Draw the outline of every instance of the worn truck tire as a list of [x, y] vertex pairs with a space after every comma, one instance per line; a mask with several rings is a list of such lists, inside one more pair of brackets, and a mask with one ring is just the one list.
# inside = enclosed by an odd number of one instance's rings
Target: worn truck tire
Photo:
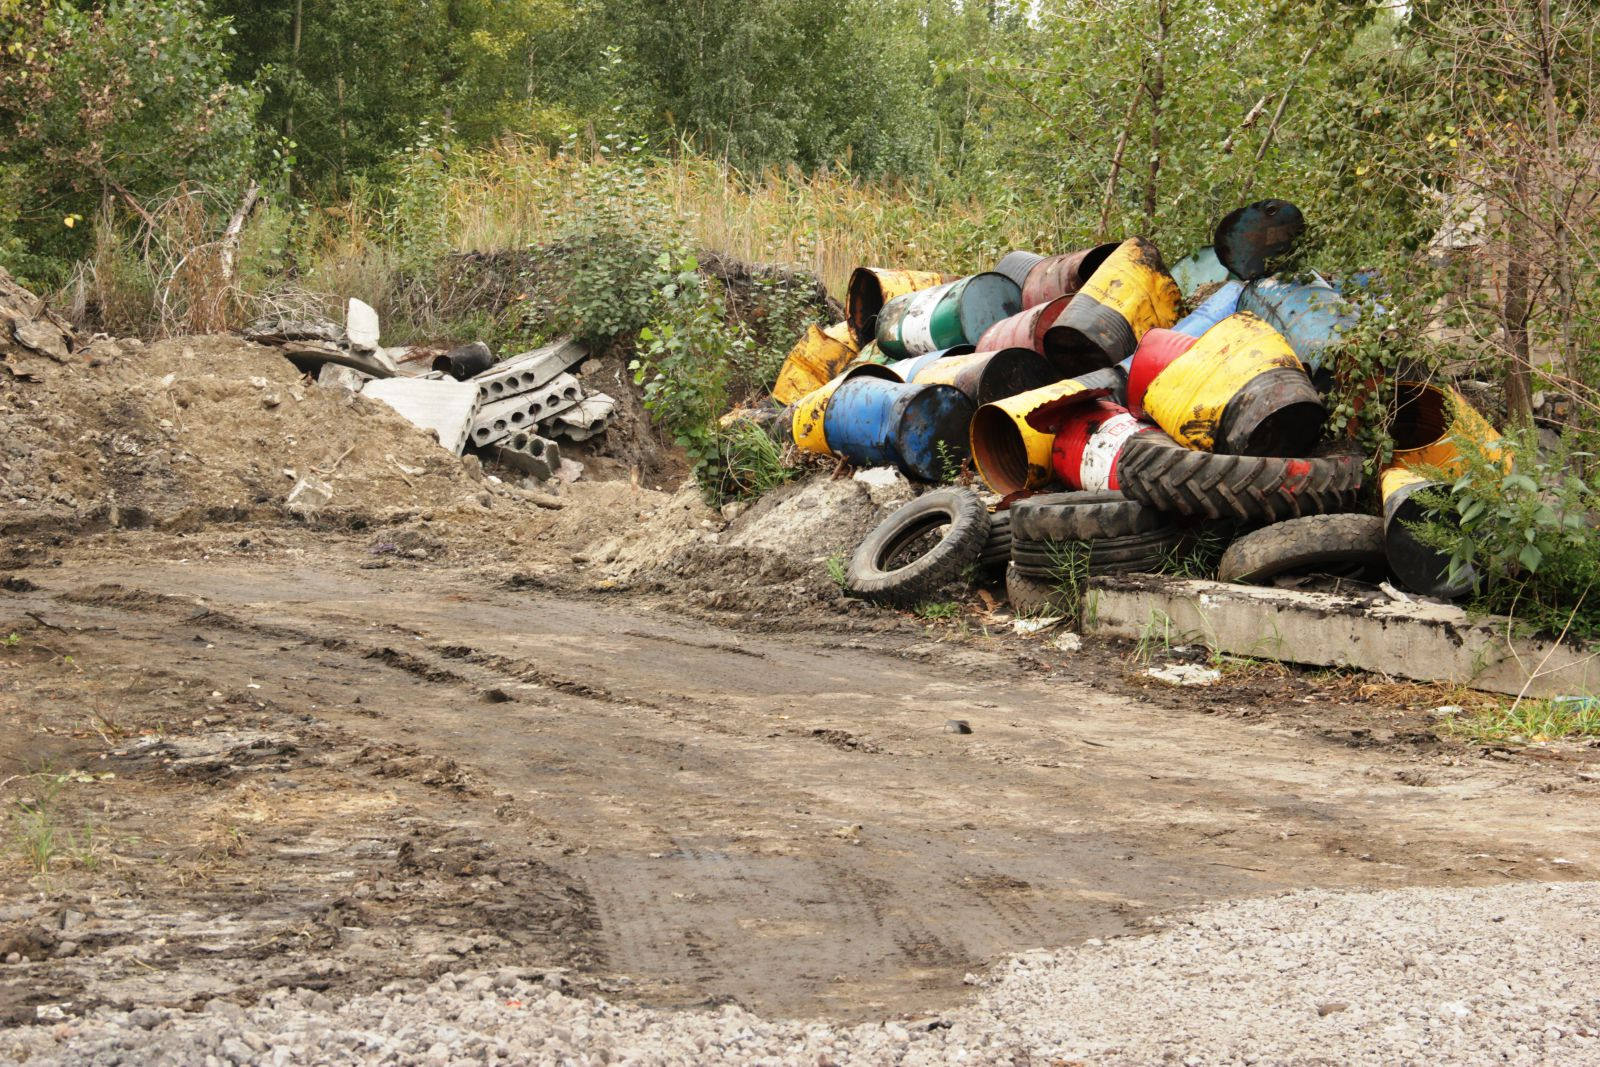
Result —
[[1024, 617], [1063, 614], [1071, 614], [1074, 610], [1074, 597], [1046, 578], [1025, 574], [1012, 565], [1007, 568], [1005, 576], [1006, 594], [1014, 615]]
[[1042, 494], [1018, 501], [1010, 507], [1012, 532], [1015, 539], [1031, 541], [1096, 541], [1151, 532], [1167, 526], [1170, 520], [1148, 507], [1115, 490]]
[[1381, 573], [1387, 570], [1382, 518], [1363, 514], [1326, 514], [1287, 520], [1258, 529], [1235, 540], [1222, 555], [1218, 570], [1219, 580], [1259, 585], [1280, 574], [1326, 568], [1345, 574], [1357, 570], [1370, 570]]
[[1130, 437], [1119, 459], [1118, 476], [1124, 494], [1157, 510], [1215, 519], [1233, 519], [1256, 522], [1276, 522], [1297, 517], [1350, 510], [1362, 485], [1362, 456], [1345, 451], [1311, 459], [1220, 455], [1190, 450], [1164, 434], [1148, 433]]
[[[845, 591], [864, 600], [895, 604], [914, 604], [926, 599], [948, 584], [959, 579], [967, 566], [977, 563], [990, 535], [990, 515], [976, 493], [965, 489], [949, 488], [923, 494], [899, 508], [868, 534], [854, 554], [846, 571]], [[900, 552], [940, 526], [948, 526], [939, 540], [920, 555], [896, 567], [889, 566]]]
[[[1183, 541], [1184, 533], [1176, 528], [1129, 536], [1076, 543], [1088, 549], [1088, 573], [1108, 573], [1107, 568], [1128, 564], [1160, 563]], [[1052, 570], [1062, 555], [1063, 547], [1073, 543], [1058, 541], [1029, 541], [1015, 540], [1012, 547], [1012, 561], [1027, 570]]]
[[990, 520], [989, 538], [979, 558], [980, 567], [988, 571], [1002, 570], [1009, 561], [1012, 549], [1011, 517], [1008, 509], [991, 513]]

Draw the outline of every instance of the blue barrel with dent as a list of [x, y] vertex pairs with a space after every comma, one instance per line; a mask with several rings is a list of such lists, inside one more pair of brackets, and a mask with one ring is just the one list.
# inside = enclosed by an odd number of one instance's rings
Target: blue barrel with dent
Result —
[[842, 383], [829, 401], [824, 420], [824, 436], [830, 451], [859, 466], [895, 465], [911, 479], [927, 482], [940, 482], [950, 465], [959, 465], [969, 457], [969, 426], [975, 409], [972, 401], [956, 387], [945, 385], [916, 385], [872, 378], [859, 378]]
[[1228, 281], [1221, 286], [1192, 312], [1178, 321], [1172, 328], [1174, 332], [1197, 338], [1238, 310], [1241, 297], [1246, 285], [1240, 281]]
[[887, 365], [887, 369], [896, 374], [904, 382], [912, 382], [919, 373], [936, 360], [944, 358], [970, 354], [976, 350], [973, 345], [962, 344], [950, 347], [930, 353], [893, 362]]
[[1313, 373], [1323, 368], [1328, 350], [1338, 344], [1343, 333], [1356, 325], [1360, 318], [1358, 310], [1333, 286], [1320, 279], [1307, 283], [1285, 281], [1273, 276], [1247, 283], [1239, 300], [1239, 310], [1252, 312], [1282, 334], [1306, 368]]

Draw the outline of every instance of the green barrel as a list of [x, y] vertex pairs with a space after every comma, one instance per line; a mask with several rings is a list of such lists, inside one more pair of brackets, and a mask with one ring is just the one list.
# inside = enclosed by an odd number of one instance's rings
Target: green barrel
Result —
[[888, 302], [878, 317], [877, 341], [880, 348], [890, 359], [904, 359], [959, 345], [974, 345], [989, 326], [1021, 311], [1021, 290], [1015, 281], [999, 273], [990, 272], [970, 276], [946, 284], [904, 295]]

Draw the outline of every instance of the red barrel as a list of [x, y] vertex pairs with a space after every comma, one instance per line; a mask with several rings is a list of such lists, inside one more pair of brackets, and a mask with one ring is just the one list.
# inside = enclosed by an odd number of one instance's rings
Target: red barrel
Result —
[[1060, 297], [999, 321], [987, 329], [976, 345], [977, 351], [993, 351], [1011, 348], [1025, 348], [1043, 354], [1043, 339], [1045, 333], [1065, 310], [1070, 301], [1069, 297]]
[[1143, 399], [1152, 381], [1169, 365], [1196, 343], [1198, 338], [1164, 328], [1152, 328], [1145, 333], [1134, 355], [1128, 374], [1126, 400], [1129, 411], [1137, 418], [1144, 418]]
[[1106, 399], [1099, 399], [1084, 405], [1071, 412], [1059, 428], [1052, 449], [1052, 465], [1057, 475], [1070, 489], [1095, 491], [1120, 490], [1117, 470], [1120, 456], [1128, 440], [1140, 433], [1159, 431], [1159, 427], [1139, 421], [1126, 409]]
[[1036, 264], [1029, 270], [1023, 288], [1023, 308], [1027, 309], [1076, 293], [1094, 272], [1118, 247], [1118, 243], [1108, 243], [1069, 253], [1048, 257]]

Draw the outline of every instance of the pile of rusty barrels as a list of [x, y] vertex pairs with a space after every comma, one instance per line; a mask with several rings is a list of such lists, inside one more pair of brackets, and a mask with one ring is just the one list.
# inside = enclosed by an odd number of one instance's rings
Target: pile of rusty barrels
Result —
[[[988, 271], [963, 277], [860, 266], [849, 280], [846, 321], [826, 329], [812, 327], [787, 360], [772, 395], [785, 406], [776, 426], [798, 449], [861, 466], [895, 465], [912, 481], [953, 482], [969, 464], [1007, 511], [1016, 502], [1062, 491], [1119, 495], [1180, 522], [1207, 524], [1234, 537], [1258, 527], [1320, 516], [1348, 516], [1359, 507], [1363, 459], [1348, 442], [1324, 440], [1325, 391], [1332, 382], [1340, 339], [1361, 317], [1344, 289], [1367, 281], [1270, 273], [1295, 246], [1305, 222], [1293, 204], [1267, 199], [1232, 212], [1217, 226], [1212, 244], [1168, 268], [1155, 244], [1139, 236], [1055, 256], [1013, 251]], [[1457, 596], [1467, 590], [1471, 576], [1449, 573], [1448, 561], [1416, 538], [1420, 489], [1460, 468], [1459, 434], [1494, 448], [1494, 429], [1451, 389], [1405, 382], [1393, 427], [1397, 450], [1381, 481], [1384, 514], [1293, 530], [1296, 558], [1316, 557], [1318, 538], [1339, 540], [1344, 550], [1322, 553], [1328, 559], [1377, 557], [1403, 585], [1427, 595]], [[1272, 577], [1259, 552], [1244, 551], [1244, 580]]]

